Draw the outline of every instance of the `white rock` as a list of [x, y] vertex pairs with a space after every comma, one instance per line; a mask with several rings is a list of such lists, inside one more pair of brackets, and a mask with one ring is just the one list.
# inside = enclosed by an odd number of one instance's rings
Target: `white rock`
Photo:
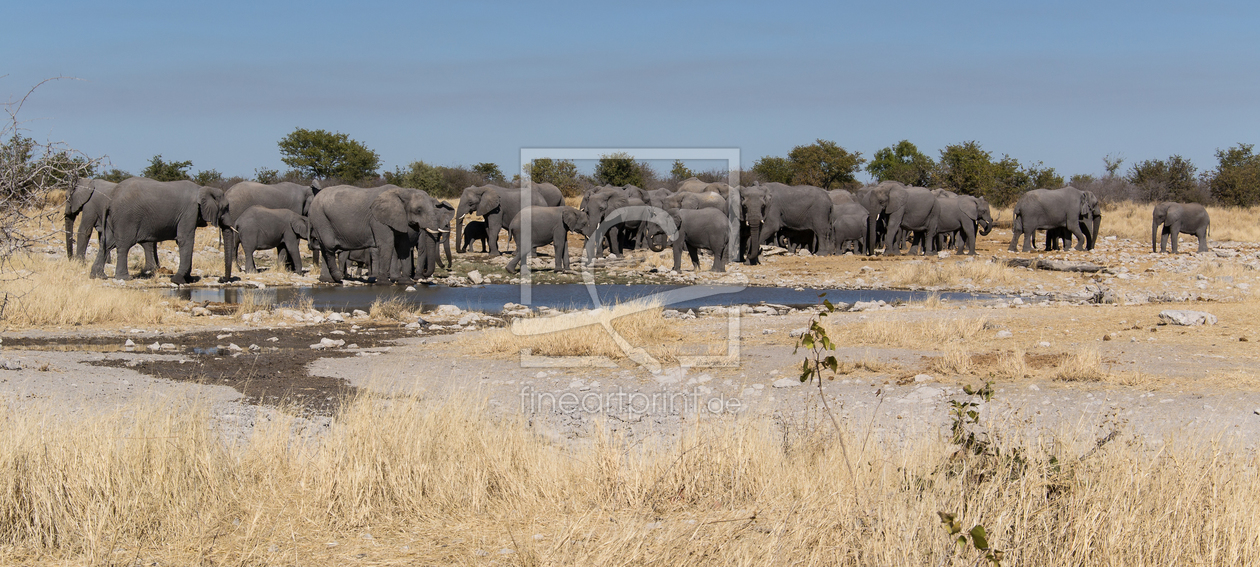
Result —
[[334, 340], [325, 337], [321, 339], [319, 343], [310, 345], [311, 350], [322, 350], [340, 347], [345, 345], [345, 341], [341, 339]]
[[133, 347], [136, 345], [135, 344], [131, 339], [127, 339], [125, 343], [124, 344], [125, 347]]
[[1050, 347], [1051, 343], [1047, 341], [1042, 341], [1038, 343], [1039, 348], [1040, 347]]
[[408, 286], [403, 290], [406, 292], [412, 292], [416, 291], [416, 288], [413, 286]]
[[478, 285], [482, 284], [485, 280], [478, 270], [474, 270], [467, 273], [467, 277], [473, 284]]
[[1008, 330], [1001, 330], [996, 334], [996, 338], [1003, 339], [1009, 338], [1013, 337], [1013, 333]]
[[169, 343], [164, 343], [160, 345], [160, 350], [170, 352], [178, 350], [178, 348], [175, 344]]
[[230, 343], [227, 348], [229, 351], [238, 352], [244, 350], [243, 348], [234, 343]]
[[327, 321], [337, 323], [344, 322], [344, 317], [340, 314], [335, 312], [331, 313], [327, 316]]
[[799, 337], [809, 332], [809, 328], [798, 328], [790, 331], [789, 334], [790, 337]]
[[358, 309], [352, 311], [352, 316], [357, 319], [364, 318], [368, 318], [368, 313]]
[[1029, 390], [1034, 391], [1040, 391], [1040, 389], [1037, 385], [1033, 384], [1028, 387]]
[[462, 310], [456, 306], [452, 305], [440, 305], [434, 312], [435, 315], [439, 317], [458, 317], [462, 312]]
[[798, 378], [783, 378], [773, 382], [772, 385], [775, 388], [790, 388], [799, 386], [803, 384]]
[[191, 311], [192, 316], [197, 317], [210, 316], [212, 315], [211, 311], [203, 307], [194, 307]]
[[921, 382], [925, 382], [935, 380], [931, 375], [923, 374], [919, 374], [914, 377], [914, 381], [917, 383]]
[[1213, 315], [1207, 312], [1186, 310], [1164, 310], [1159, 313], [1159, 318], [1162, 323], [1182, 326], [1213, 325], [1217, 324], [1217, 318]]
[[0, 369], [9, 370], [21, 370], [22, 367], [20, 361], [10, 359], [6, 358], [0, 358]]

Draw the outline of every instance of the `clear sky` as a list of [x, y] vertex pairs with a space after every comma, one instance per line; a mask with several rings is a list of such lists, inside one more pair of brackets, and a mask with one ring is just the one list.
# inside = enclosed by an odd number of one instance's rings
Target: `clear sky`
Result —
[[232, 175], [251, 176], [257, 166], [284, 170], [276, 142], [297, 127], [341, 131], [380, 153], [385, 170], [420, 159], [439, 166], [494, 161], [506, 172], [516, 171], [520, 147], [739, 147], [746, 167], [762, 155], [785, 155], [793, 147], [823, 137], [866, 156], [906, 138], [935, 159], [944, 145], [974, 139], [997, 157], [1007, 153], [1024, 163], [1040, 161], [1064, 174], [1101, 172], [1108, 153], [1134, 161], [1181, 154], [1204, 170], [1215, 166], [1214, 150], [1260, 139], [1260, 2], [1189, 2], [822, 2], [818, 3], [674, 2], [267, 2], [61, 2], [50, 0], [7, 3], [0, 43], [0, 98], [19, 97], [38, 80], [59, 75], [78, 77], [41, 86], [20, 114], [34, 138], [62, 140], [92, 155], [107, 155], [115, 166], [137, 174], [154, 154]]

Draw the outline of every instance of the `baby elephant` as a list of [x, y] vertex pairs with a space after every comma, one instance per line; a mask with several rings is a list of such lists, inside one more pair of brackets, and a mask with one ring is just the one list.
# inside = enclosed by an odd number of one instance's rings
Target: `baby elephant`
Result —
[[[554, 244], [555, 268], [557, 272], [567, 272], [571, 268], [567, 248], [567, 232], [574, 232], [584, 234], [587, 228], [588, 218], [586, 213], [571, 206], [549, 207], [532, 206], [520, 212], [509, 225], [509, 232], [517, 244], [517, 254], [506, 264], [506, 270], [511, 273], [516, 273], [519, 269], [519, 264], [526, 261], [528, 255], [532, 255], [537, 247]], [[526, 218], [530, 218], [530, 243], [526, 244], [522, 236], [522, 225]]]
[[484, 253], [488, 251], [488, 243], [489, 239], [488, 232], [488, 223], [483, 220], [478, 221], [469, 221], [465, 226], [463, 236], [462, 249], [468, 252], [472, 252], [471, 244], [480, 241], [482, 249], [481, 252]]
[[[275, 209], [253, 206], [240, 215], [233, 228], [238, 234], [244, 253], [245, 272], [250, 273], [256, 272], [253, 254], [255, 250], [282, 247], [290, 259], [296, 273], [302, 273], [301, 249], [298, 244], [299, 239], [310, 240], [311, 227], [307, 218], [287, 209]], [[282, 263], [283, 258], [277, 258], [277, 263]]]
[[[722, 212], [711, 208], [702, 209], [681, 209], [668, 211], [679, 230], [672, 243], [674, 254], [674, 271], [681, 272], [681, 261], [684, 247], [689, 254], [694, 269], [700, 270], [698, 252], [701, 248], [713, 252], [714, 260], [711, 272], [724, 272], [727, 259], [730, 228], [728, 216]], [[648, 227], [648, 238], [660, 233], [665, 229], [654, 223]]]
[[[1180, 234], [1195, 234], [1198, 240], [1198, 252], [1202, 253], [1208, 251], [1207, 235], [1210, 227], [1210, 221], [1208, 213], [1202, 205], [1195, 203], [1184, 204], [1171, 202], [1161, 202], [1155, 206], [1153, 212], [1152, 235], [1152, 252], [1155, 253], [1157, 235], [1159, 240], [1159, 252], [1167, 251], [1168, 241], [1171, 235], [1171, 253], [1178, 254], [1178, 239]], [[1162, 232], [1159, 228], [1163, 225]]]

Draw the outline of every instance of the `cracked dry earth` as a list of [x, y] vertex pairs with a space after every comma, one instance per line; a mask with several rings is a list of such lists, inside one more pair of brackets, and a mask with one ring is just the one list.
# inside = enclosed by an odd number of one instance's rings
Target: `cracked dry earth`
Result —
[[[1260, 438], [1260, 304], [1253, 295], [1260, 275], [1260, 245], [1217, 241], [1208, 254], [1152, 255], [1143, 243], [1115, 237], [1102, 240], [1095, 252], [1006, 253], [1006, 239], [981, 239], [978, 257], [893, 258], [769, 256], [761, 267], [733, 266], [730, 275], [651, 273], [665, 281], [714, 281], [742, 277], [755, 284], [983, 291], [1022, 297], [985, 303], [884, 306], [829, 316], [845, 372], [824, 385], [842, 419], [886, 442], [901, 443], [946, 432], [950, 401], [966, 397], [961, 387], [993, 381], [995, 395], [982, 414], [989, 423], [1016, 425], [1028, 437], [1082, 430], [1101, 438], [1113, 431], [1134, 433], [1153, 443], [1174, 442], [1194, 431], [1254, 451]], [[522, 415], [532, 427], [557, 439], [581, 440], [611, 429], [634, 439], [674, 435], [697, 420], [769, 417], [786, 433], [819, 423], [817, 389], [795, 381], [804, 352], [794, 354], [792, 331], [807, 326], [811, 312], [787, 309], [739, 316], [738, 364], [732, 367], [681, 368], [667, 358], [655, 374], [624, 359], [611, 368], [558, 368], [526, 364], [516, 355], [477, 355], [476, 343], [487, 333], [504, 332], [483, 322], [458, 326], [431, 314], [424, 317], [444, 329], [405, 327], [399, 322], [285, 323], [277, 315], [247, 320], [225, 316], [189, 318], [165, 329], [89, 329], [4, 332], [1, 355], [14, 370], [0, 370], [0, 399], [19, 404], [43, 402], [65, 415], [118, 408], [136, 399], [189, 397], [206, 400], [231, 434], [246, 435], [255, 422], [279, 411], [299, 411], [310, 424], [326, 425], [343, 398], [358, 393], [413, 393], [435, 400], [467, 395], [506, 415]], [[1092, 275], [1011, 268], [1005, 281], [959, 278], [942, 282], [904, 281], [905, 266], [926, 265], [932, 270], [1032, 256], [1094, 262], [1109, 269]], [[683, 345], [710, 344], [724, 352], [730, 325], [726, 313], [671, 320]], [[1185, 327], [1160, 324], [1158, 313], [1168, 308], [1208, 311], [1219, 319], [1215, 325]], [[1065, 368], [1082, 353], [1095, 355], [1095, 376], [1072, 380]], [[977, 329], [966, 336], [929, 340], [927, 331], [952, 325]], [[645, 255], [610, 272], [645, 272], [660, 256]], [[312, 351], [310, 345], [335, 336], [347, 345]], [[872, 334], [879, 328], [904, 330], [897, 340]], [[1102, 290], [1111, 292], [1115, 303], [1092, 303]], [[172, 349], [148, 351], [148, 343], [172, 344]], [[1017, 373], [1002, 362], [1023, 360]], [[122, 347], [130, 337], [137, 346], [130, 353]]]

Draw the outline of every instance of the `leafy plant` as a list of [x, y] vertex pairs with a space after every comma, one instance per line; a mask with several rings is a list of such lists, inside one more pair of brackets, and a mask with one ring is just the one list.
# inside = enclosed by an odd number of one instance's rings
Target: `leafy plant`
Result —
[[986, 531], [982, 525], [978, 524], [966, 532], [962, 532], [962, 524], [955, 513], [938, 512], [942, 525], [958, 546], [965, 548], [970, 540], [971, 545], [978, 553], [979, 557], [976, 562], [978, 566], [982, 561], [986, 561], [994, 567], [1000, 567], [1004, 555], [1004, 551], [992, 549], [988, 541]]
[[152, 157], [148, 166], [142, 171], [141, 176], [158, 181], [178, 181], [191, 179], [187, 170], [192, 166], [192, 161], [172, 161], [168, 162], [163, 160], [162, 156], [159, 154]]
[[349, 138], [346, 134], [329, 132], [321, 129], [313, 130], [298, 128], [278, 142], [284, 163], [310, 177], [325, 179], [335, 177], [351, 182], [375, 176], [380, 165], [379, 156], [360, 142]]
[[[823, 369], [830, 370], [833, 376], [840, 373], [840, 365], [834, 354], [825, 354], [829, 351], [834, 352], [836, 347], [827, 334], [825, 327], [821, 323], [822, 319], [837, 311], [837, 307], [824, 297], [823, 308], [809, 320], [809, 325], [798, 341], [793, 352], [794, 356], [803, 347], [809, 351], [802, 364], [799, 380], [803, 383], [816, 380], [819, 395], [825, 411], [833, 425], [850, 478], [856, 480], [847, 445], [841, 428], [823, 390]], [[857, 491], [855, 486], [855, 500], [857, 497]], [[819, 296], [825, 297], [826, 293]]]

